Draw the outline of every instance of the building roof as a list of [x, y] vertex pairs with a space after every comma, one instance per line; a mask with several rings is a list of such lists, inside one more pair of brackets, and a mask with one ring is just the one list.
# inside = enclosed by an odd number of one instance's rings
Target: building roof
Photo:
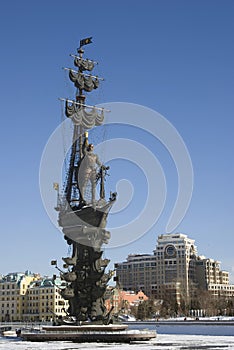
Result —
[[139, 291], [137, 294], [132, 291], [121, 291], [121, 296], [122, 300], [129, 302], [129, 304], [136, 304], [142, 301], [148, 300], [148, 297], [143, 293], [145, 292]]

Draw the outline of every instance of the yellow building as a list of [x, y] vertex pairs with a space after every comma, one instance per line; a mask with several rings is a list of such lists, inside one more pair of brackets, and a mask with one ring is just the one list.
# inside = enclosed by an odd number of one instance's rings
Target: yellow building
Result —
[[21, 321], [24, 313], [26, 309], [26, 304], [25, 299], [27, 292], [30, 283], [40, 278], [40, 275], [36, 274], [33, 274], [28, 271], [24, 273], [10, 273], [5, 276], [2, 276], [0, 280], [0, 321], [2, 322], [7, 321], [5, 322], [14, 321]]
[[66, 315], [66, 311], [68, 307], [68, 301], [63, 299], [60, 294], [60, 290], [66, 286], [66, 282], [63, 281], [59, 278], [53, 279], [48, 277], [45, 277], [37, 281], [32, 282], [29, 287], [27, 292], [26, 299], [27, 308], [22, 316], [24, 321], [51, 321], [56, 319], [57, 317]]
[[10, 273], [0, 279], [0, 322], [19, 321], [27, 321], [31, 322], [40, 321], [51, 321], [56, 319], [57, 317], [66, 315], [66, 310], [68, 307], [68, 301], [63, 299], [60, 294], [60, 289], [65, 287], [66, 282], [63, 281], [59, 278], [54, 279], [47, 277], [42, 278], [40, 275], [27, 272], [25, 273]]

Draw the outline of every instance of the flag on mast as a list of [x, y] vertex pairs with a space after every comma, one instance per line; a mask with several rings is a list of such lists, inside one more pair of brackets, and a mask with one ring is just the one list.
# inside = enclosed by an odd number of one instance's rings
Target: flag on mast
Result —
[[87, 38], [80, 40], [80, 48], [85, 45], [92, 43], [92, 37], [88, 37], [90, 38]]
[[55, 190], [59, 190], [59, 184], [57, 183], [53, 183], [53, 187]]
[[52, 260], [51, 263], [51, 265], [57, 265], [57, 260]]

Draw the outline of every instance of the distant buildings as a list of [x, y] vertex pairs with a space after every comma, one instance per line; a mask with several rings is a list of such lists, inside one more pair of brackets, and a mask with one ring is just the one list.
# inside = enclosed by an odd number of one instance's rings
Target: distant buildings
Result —
[[164, 299], [166, 294], [174, 297], [177, 304], [180, 305], [183, 300], [186, 304], [193, 294], [195, 289], [198, 290], [208, 291], [212, 296], [234, 297], [234, 285], [229, 285], [229, 276], [228, 272], [220, 270], [220, 262], [212, 259], [208, 259], [203, 256], [199, 256], [193, 239], [188, 238], [187, 235], [179, 234], [165, 234], [158, 237], [156, 249], [154, 250], [152, 255], [148, 254], [130, 254], [126, 261], [116, 264], [116, 276], [121, 288], [134, 291], [143, 290], [146, 295], [160, 299]]
[[59, 292], [59, 289], [63, 283], [58, 277], [55, 281], [51, 278], [46, 277], [42, 278], [39, 274], [33, 274], [27, 271], [24, 273], [10, 273], [5, 276], [2, 276], [0, 280], [0, 322], [19, 321], [28, 321], [32, 322], [37, 321], [49, 321], [59, 316], [66, 316], [65, 310], [68, 308], [68, 302], [62, 298]]
[[[160, 235], [157, 240], [157, 244], [153, 254], [129, 254], [126, 261], [115, 264], [117, 285], [113, 287], [109, 286], [106, 291], [105, 300], [107, 310], [112, 310], [113, 314], [128, 313], [134, 311], [137, 317], [145, 312], [145, 305], [152, 310], [157, 310], [163, 317], [169, 314], [174, 315], [178, 310], [186, 315], [186, 310], [190, 310], [192, 315], [197, 315], [196, 310], [200, 310], [199, 316], [205, 312], [211, 314], [228, 313], [234, 316], [234, 285], [229, 284], [229, 273], [220, 269], [220, 262], [203, 256], [199, 256], [194, 240], [181, 233]], [[65, 316], [68, 305], [68, 301], [62, 298], [61, 291], [66, 288], [66, 282], [55, 276], [57, 278], [42, 277], [38, 274], [34, 274], [27, 271], [23, 273], [10, 273], [5, 276], [0, 276], [0, 322], [19, 321], [52, 321], [61, 316]]]

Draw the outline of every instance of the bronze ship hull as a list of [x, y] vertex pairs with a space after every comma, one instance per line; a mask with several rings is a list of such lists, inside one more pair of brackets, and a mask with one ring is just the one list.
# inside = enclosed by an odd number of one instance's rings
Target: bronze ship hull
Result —
[[66, 211], [61, 211], [59, 215], [59, 219], [58, 224], [66, 230], [66, 228], [80, 226], [99, 227], [104, 228], [106, 225], [107, 216], [113, 204], [113, 200], [104, 205], [96, 208], [92, 206], [82, 207], [81, 209], [77, 209]]

